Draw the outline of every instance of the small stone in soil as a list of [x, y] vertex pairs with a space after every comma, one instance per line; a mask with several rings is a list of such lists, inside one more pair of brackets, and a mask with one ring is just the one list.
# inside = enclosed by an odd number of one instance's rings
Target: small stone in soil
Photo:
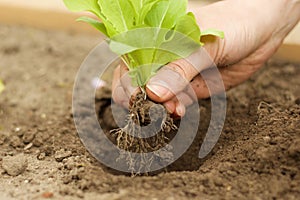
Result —
[[25, 132], [22, 138], [24, 143], [26, 144], [31, 143], [34, 138], [36, 133], [34, 132], [36, 131], [32, 131], [30, 130], [26, 132]]
[[14, 130], [16, 131], [14, 132], [20, 132], [21, 130], [21, 128], [20, 127], [16, 127]]
[[0, 145], [3, 145], [7, 140], [9, 136], [9, 134], [7, 133], [0, 132]]
[[263, 139], [266, 143], [270, 143], [271, 139], [271, 137], [270, 136], [267, 136], [263, 137]]
[[54, 152], [53, 147], [49, 146], [44, 146], [41, 150], [41, 152], [44, 152], [46, 156], [50, 156], [53, 155]]
[[59, 163], [57, 168], [59, 169], [57, 170], [61, 170], [64, 169], [64, 164], [63, 163]]
[[66, 169], [71, 170], [75, 168], [75, 163], [73, 159], [68, 158], [67, 160], [66, 158], [66, 161], [64, 165]]
[[64, 184], [68, 184], [72, 182], [72, 176], [71, 175], [67, 175], [63, 177], [62, 180]]
[[43, 145], [46, 140], [47, 142], [48, 137], [49, 139], [49, 134], [45, 132], [38, 132], [35, 136], [34, 140], [32, 142], [34, 146], [39, 147]]
[[294, 141], [293, 142], [288, 149], [288, 153], [292, 158], [293, 156], [296, 160], [300, 160], [300, 139], [297, 139]]
[[24, 146], [23, 143], [19, 137], [14, 135], [15, 136], [10, 137], [10, 145], [15, 148], [19, 147], [23, 147]]
[[300, 105], [300, 97], [295, 100], [295, 104]]
[[23, 153], [18, 155], [10, 157], [12, 156], [10, 156], [3, 158], [2, 165], [3, 168], [8, 175], [13, 176], [17, 176], [23, 173], [26, 169], [28, 165], [28, 163], [26, 158]]
[[46, 153], [44, 152], [40, 153], [39, 153], [37, 157], [38, 160], [44, 160], [46, 157]]
[[60, 150], [55, 152], [55, 159], [57, 162], [61, 162], [66, 158], [70, 157], [72, 154], [72, 152], [71, 151], [67, 151], [63, 149]]
[[25, 151], [30, 149], [33, 145], [34, 144], [30, 143], [24, 147], [24, 149]]

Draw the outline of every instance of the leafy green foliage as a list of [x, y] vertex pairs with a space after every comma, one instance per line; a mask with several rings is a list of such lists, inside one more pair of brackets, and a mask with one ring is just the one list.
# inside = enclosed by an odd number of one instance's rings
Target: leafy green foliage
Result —
[[68, 9], [72, 11], [89, 11], [95, 14], [100, 20], [84, 17], [77, 20], [86, 22], [90, 24], [109, 38], [109, 43], [111, 50], [121, 56], [128, 67], [134, 85], [140, 86], [144, 86], [147, 82], [157, 71], [162, 66], [177, 59], [187, 57], [203, 44], [200, 41], [201, 36], [208, 35], [218, 36], [223, 38], [225, 33], [212, 29], [201, 32], [197, 24], [193, 13], [186, 13], [188, 0], [63, 0]]
[[0, 94], [4, 91], [5, 87], [2, 81], [0, 79]]

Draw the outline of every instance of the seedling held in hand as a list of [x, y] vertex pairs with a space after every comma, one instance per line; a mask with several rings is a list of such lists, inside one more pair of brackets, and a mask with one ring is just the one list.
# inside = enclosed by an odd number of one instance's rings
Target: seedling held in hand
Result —
[[88, 11], [93, 13], [100, 21], [87, 17], [82, 17], [77, 20], [89, 23], [109, 38], [109, 42], [111, 50], [119, 55], [128, 67], [133, 85], [142, 87], [146, 85], [147, 81], [164, 65], [175, 60], [189, 56], [192, 53], [198, 48], [203, 45], [200, 41], [201, 37], [207, 35], [214, 35], [223, 38], [224, 36], [223, 32], [211, 29], [201, 32], [197, 24], [193, 13], [186, 11], [188, 0], [64, 0], [65, 5], [72, 11]]
[[[72, 11], [91, 11], [99, 20], [87, 17], [82, 17], [77, 20], [89, 23], [105, 35], [109, 44], [110, 49], [121, 57], [123, 61], [128, 67], [133, 86], [137, 86], [141, 88], [141, 92], [131, 99], [127, 124], [124, 128], [112, 130], [111, 134], [114, 138], [117, 145], [122, 151], [120, 151], [120, 159], [125, 156], [128, 167], [133, 172], [140, 172], [141, 168], [148, 169], [155, 158], [151, 158], [147, 157], [147, 153], [159, 150], [168, 144], [170, 135], [177, 130], [177, 126], [170, 114], [166, 112], [162, 106], [148, 99], [145, 92], [145, 86], [150, 78], [163, 66], [175, 60], [187, 57], [204, 44], [200, 42], [201, 37], [207, 35], [213, 35], [223, 38], [223, 32], [212, 29], [201, 32], [197, 24], [193, 13], [186, 11], [188, 0], [64, 0], [65, 5]], [[167, 160], [172, 159], [173, 154], [169, 152], [156, 155], [161, 160]], [[155, 119], [150, 117], [150, 109], [158, 116]], [[142, 156], [138, 159], [134, 158], [132, 153], [138, 153]], [[151, 123], [157, 127], [147, 128]], [[154, 136], [150, 137], [151, 133], [158, 133]], [[149, 137], [142, 137], [143, 134]], [[142, 130], [141, 127], [147, 127]]]

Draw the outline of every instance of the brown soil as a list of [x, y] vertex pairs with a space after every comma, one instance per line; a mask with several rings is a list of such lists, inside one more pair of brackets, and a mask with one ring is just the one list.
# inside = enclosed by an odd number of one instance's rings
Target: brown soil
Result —
[[71, 113], [72, 97], [72, 88], [76, 72], [85, 56], [101, 39], [96, 37], [38, 30], [21, 27], [2, 26], [0, 28], [0, 77], [5, 81], [6, 90], [0, 97], [0, 199], [41, 199], [45, 198], [60, 199], [201, 199], [299, 199], [300, 193], [300, 81], [300, 65], [281, 63], [271, 61], [249, 81], [228, 93], [228, 103], [226, 123], [219, 141], [210, 156], [203, 160], [198, 160], [199, 143], [208, 125], [210, 105], [209, 99], [201, 101], [201, 124], [197, 138], [194, 144], [185, 155], [164, 171], [152, 176], [140, 176], [134, 177], [119, 175], [109, 171], [95, 160], [82, 145], [75, 129]]

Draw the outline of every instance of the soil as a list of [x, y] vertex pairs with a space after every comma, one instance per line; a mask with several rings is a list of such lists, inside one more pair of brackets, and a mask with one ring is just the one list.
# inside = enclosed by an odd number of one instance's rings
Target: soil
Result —
[[[209, 156], [202, 160], [198, 159], [199, 145], [209, 123], [210, 100], [201, 100], [201, 124], [195, 142], [182, 157], [166, 169], [152, 176], [130, 176], [111, 172], [90, 155], [79, 139], [74, 124], [71, 111], [73, 82], [80, 65], [87, 54], [103, 38], [87, 35], [38, 30], [22, 27], [0, 25], [0, 77], [5, 81], [6, 89], [0, 96], [0, 199], [163, 199], [299, 199], [300, 191], [300, 65], [283, 62], [269, 61], [264, 68], [244, 84], [228, 92], [228, 105], [226, 122], [220, 140]], [[109, 118], [102, 119], [110, 130], [113, 126]]]

